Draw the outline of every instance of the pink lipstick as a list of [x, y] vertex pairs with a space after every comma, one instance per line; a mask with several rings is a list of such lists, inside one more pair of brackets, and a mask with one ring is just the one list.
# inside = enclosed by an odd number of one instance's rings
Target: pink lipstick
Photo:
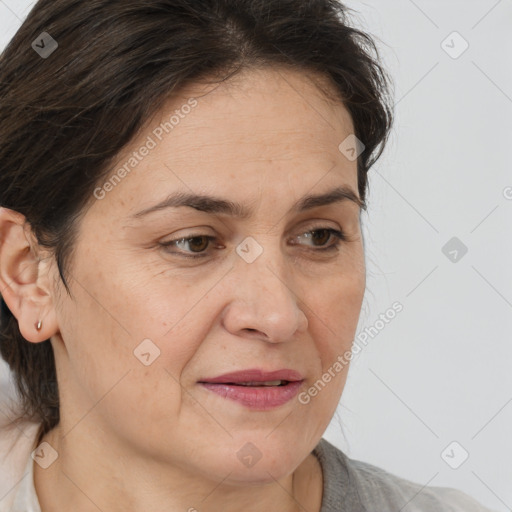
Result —
[[223, 397], [236, 401], [249, 408], [259, 410], [268, 410], [281, 405], [289, 401], [297, 394], [304, 379], [300, 373], [294, 370], [284, 369], [273, 371], [265, 371], [258, 369], [249, 369], [220, 375], [216, 377], [202, 379], [198, 382], [207, 389]]

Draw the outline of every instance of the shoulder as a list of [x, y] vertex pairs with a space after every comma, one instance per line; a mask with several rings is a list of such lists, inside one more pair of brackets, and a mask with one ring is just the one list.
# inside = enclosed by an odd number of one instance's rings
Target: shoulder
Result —
[[0, 512], [4, 512], [11, 511], [13, 503], [21, 487], [27, 484], [25, 482], [27, 462], [33, 450], [39, 424], [27, 420], [14, 425], [7, 424], [4, 416], [0, 426]]
[[[343, 488], [351, 489], [359, 506], [358, 510], [371, 512], [377, 509], [381, 512], [395, 512], [402, 509], [408, 512], [429, 512], [433, 511], [446, 512], [493, 512], [462, 491], [446, 487], [427, 486], [397, 476], [383, 469], [365, 462], [351, 459], [335, 446], [322, 439], [320, 445], [321, 456], [331, 474], [327, 479], [331, 480], [335, 472], [338, 479], [346, 480], [338, 483]], [[349, 494], [348, 489], [342, 492]]]
[[425, 512], [435, 510], [446, 512], [492, 512], [462, 491], [446, 487], [428, 486], [399, 477], [380, 468], [364, 462], [348, 459], [350, 472], [356, 485], [361, 499], [362, 503], [385, 505], [391, 510], [396, 510], [396, 505], [403, 507], [409, 512]]

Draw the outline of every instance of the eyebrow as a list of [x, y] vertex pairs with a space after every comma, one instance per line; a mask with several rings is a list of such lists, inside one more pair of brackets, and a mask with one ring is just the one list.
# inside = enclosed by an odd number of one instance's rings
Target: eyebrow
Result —
[[[165, 199], [156, 205], [149, 207], [134, 214], [131, 218], [140, 218], [150, 213], [172, 207], [190, 207], [200, 211], [212, 214], [224, 214], [244, 220], [250, 218], [253, 214], [253, 210], [239, 203], [218, 197], [178, 191], [170, 195]], [[330, 190], [324, 193], [316, 195], [307, 195], [298, 200], [291, 208], [291, 212], [296, 213], [300, 213], [317, 207], [349, 201], [358, 205], [360, 209], [366, 210], [366, 205], [350, 187], [343, 185]]]

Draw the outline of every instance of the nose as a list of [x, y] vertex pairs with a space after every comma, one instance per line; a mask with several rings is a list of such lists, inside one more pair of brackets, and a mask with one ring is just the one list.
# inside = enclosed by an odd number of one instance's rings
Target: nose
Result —
[[230, 273], [232, 297], [223, 314], [223, 326], [234, 335], [256, 337], [268, 342], [276, 343], [290, 341], [296, 338], [298, 334], [306, 332], [308, 328], [308, 320], [303, 310], [304, 305], [292, 288], [292, 281], [289, 277], [290, 273], [280, 258], [266, 250], [252, 264], [242, 260], [237, 261], [234, 268]]

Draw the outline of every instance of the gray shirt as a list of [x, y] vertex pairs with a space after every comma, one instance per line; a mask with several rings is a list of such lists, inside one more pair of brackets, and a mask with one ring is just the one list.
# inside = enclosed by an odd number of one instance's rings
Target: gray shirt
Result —
[[396, 476], [380, 468], [361, 461], [353, 460], [332, 444], [322, 438], [313, 452], [320, 462], [323, 470], [323, 495], [321, 512], [495, 512], [483, 506], [466, 494], [454, 489], [442, 487], [427, 487]]

